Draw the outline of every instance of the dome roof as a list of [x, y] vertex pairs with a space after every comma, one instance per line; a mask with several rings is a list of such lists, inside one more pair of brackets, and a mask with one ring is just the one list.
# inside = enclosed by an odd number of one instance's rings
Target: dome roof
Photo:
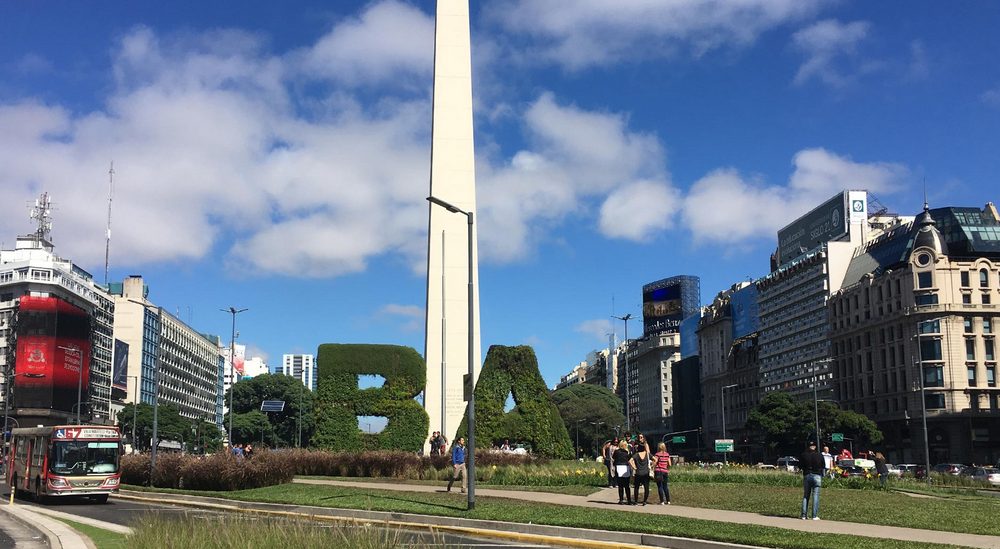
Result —
[[943, 235], [939, 232], [933, 219], [929, 212], [928, 203], [924, 203], [924, 212], [915, 220], [914, 225], [915, 234], [911, 251], [923, 247], [933, 249], [937, 255], [948, 255], [948, 247]]

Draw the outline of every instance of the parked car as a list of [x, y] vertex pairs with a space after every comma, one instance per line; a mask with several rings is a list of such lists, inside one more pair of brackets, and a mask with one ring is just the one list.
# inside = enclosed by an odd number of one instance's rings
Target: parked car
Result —
[[963, 464], [951, 463], [942, 463], [932, 466], [932, 472], [936, 473], [953, 475], [956, 476], [960, 474], [965, 467]]
[[987, 482], [994, 486], [1000, 486], [1000, 469], [989, 467], [969, 467], [962, 473], [977, 481]]
[[916, 470], [923, 467], [916, 464], [900, 464], [895, 466], [900, 470], [901, 476], [916, 476]]
[[890, 476], [894, 476], [898, 478], [902, 476], [902, 471], [899, 466], [891, 464], [886, 464], [887, 469]]
[[798, 458], [791, 456], [785, 456], [778, 459], [776, 463], [777, 468], [781, 470], [786, 470], [791, 472], [795, 472], [799, 471], [799, 462]]
[[850, 466], [842, 469], [841, 473], [841, 477], [847, 478], [848, 477], [866, 477], [866, 471], [864, 468], [855, 466]]

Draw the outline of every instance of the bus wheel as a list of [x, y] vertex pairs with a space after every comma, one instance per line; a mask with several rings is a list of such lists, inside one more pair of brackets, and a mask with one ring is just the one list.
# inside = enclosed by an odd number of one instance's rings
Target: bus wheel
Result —
[[95, 502], [101, 504], [105, 504], [108, 502], [109, 496], [108, 494], [100, 494], [98, 495], [94, 495], [89, 497]]
[[35, 484], [34, 497], [35, 502], [42, 504], [46, 502], [46, 496], [42, 492], [40, 479], [37, 479]]

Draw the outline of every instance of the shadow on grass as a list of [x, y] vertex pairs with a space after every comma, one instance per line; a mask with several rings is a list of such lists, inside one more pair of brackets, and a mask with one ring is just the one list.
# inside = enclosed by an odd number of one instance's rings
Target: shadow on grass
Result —
[[416, 501], [393, 495], [369, 493], [359, 493], [353, 494], [347, 494], [331, 496], [320, 498], [321, 501], [326, 501], [341, 500], [347, 498], [353, 498], [365, 496], [371, 499], [375, 499], [387, 501], [403, 502], [422, 506], [433, 507], [450, 510], [465, 510], [465, 505], [458, 506], [422, 501]]

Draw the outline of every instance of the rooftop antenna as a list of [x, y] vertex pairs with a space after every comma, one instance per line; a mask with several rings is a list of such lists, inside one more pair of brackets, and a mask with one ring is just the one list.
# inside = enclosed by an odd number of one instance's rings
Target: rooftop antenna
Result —
[[108, 206], [107, 211], [106, 240], [105, 261], [105, 270], [104, 283], [106, 287], [109, 282], [109, 258], [111, 234], [112, 203], [114, 187], [113, 178], [114, 174], [113, 163], [113, 159], [110, 164], [109, 175]]
[[43, 241], [47, 241], [51, 242], [51, 231], [52, 227], [51, 212], [51, 200], [48, 192], [43, 192], [38, 199], [36, 199], [30, 213], [30, 219], [35, 220], [37, 224], [37, 228], [34, 235], [39, 242]]

